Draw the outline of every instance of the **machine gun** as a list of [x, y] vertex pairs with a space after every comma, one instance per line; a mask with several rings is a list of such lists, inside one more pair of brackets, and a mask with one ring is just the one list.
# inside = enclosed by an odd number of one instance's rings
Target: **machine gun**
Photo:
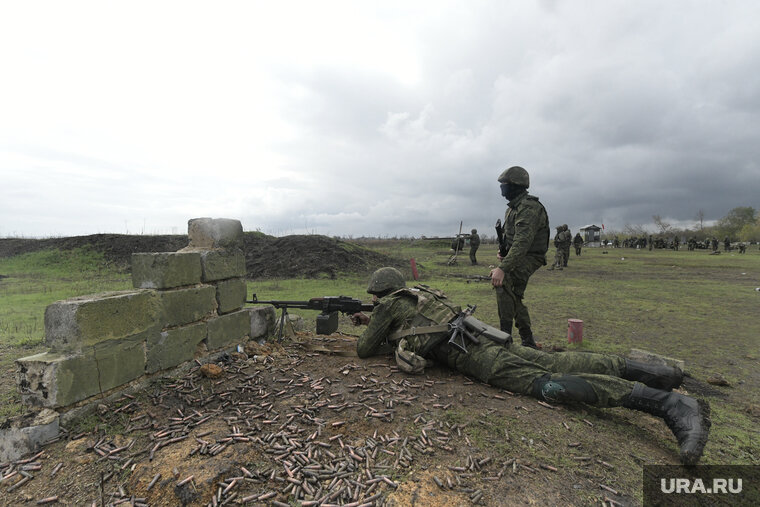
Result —
[[512, 343], [512, 339], [511, 335], [486, 324], [471, 316], [476, 311], [476, 306], [469, 305], [466, 309], [460, 312], [458, 316], [448, 323], [451, 335], [448, 343], [462, 352], [467, 353], [466, 345], [469, 341], [475, 344], [480, 344], [480, 337], [482, 336], [501, 345], [508, 345]]
[[495, 226], [499, 247], [499, 254], [502, 258], [507, 256], [509, 250], [509, 246], [506, 241], [504, 226], [502, 224], [501, 219], [497, 219]]
[[316, 333], [328, 335], [336, 331], [338, 327], [338, 311], [348, 315], [364, 311], [371, 311], [375, 308], [373, 303], [364, 303], [360, 300], [345, 296], [332, 296], [312, 298], [306, 301], [264, 300], [259, 300], [254, 293], [252, 299], [245, 302], [251, 304], [268, 304], [282, 310], [280, 321], [280, 329], [278, 335], [278, 341], [282, 341], [284, 326], [288, 308], [315, 310], [322, 312], [316, 318]]
[[479, 338], [471, 333], [467, 328], [465, 324], [466, 318], [474, 313], [476, 306], [472, 306], [468, 305], [466, 309], [459, 313], [457, 317], [448, 324], [451, 331], [451, 335], [448, 343], [464, 353], [467, 353], [466, 345], [468, 341], [476, 344], [480, 344]]

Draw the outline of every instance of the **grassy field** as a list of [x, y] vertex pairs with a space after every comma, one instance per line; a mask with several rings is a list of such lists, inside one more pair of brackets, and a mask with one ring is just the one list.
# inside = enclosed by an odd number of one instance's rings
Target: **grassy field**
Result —
[[[531, 279], [526, 296], [537, 341], [545, 345], [624, 354], [635, 347], [686, 360], [687, 371], [704, 385], [713, 410], [713, 429], [702, 463], [760, 464], [760, 352], [758, 311], [760, 300], [760, 254], [754, 245], [746, 254], [730, 253], [711, 255], [704, 251], [640, 251], [628, 249], [584, 249], [581, 257], [571, 256], [569, 267], [562, 271], [539, 270]], [[131, 287], [130, 275], [105, 268], [102, 256], [86, 249], [66, 252], [40, 252], [0, 260], [0, 311], [0, 418], [21, 412], [13, 378], [13, 360], [44, 350], [44, 309], [51, 302], [79, 295]], [[427, 241], [385, 241], [371, 243], [370, 248], [401, 259], [415, 258], [422, 282], [444, 290], [457, 302], [477, 305], [476, 317], [498, 326], [493, 290], [488, 283], [463, 277], [489, 274], [488, 263], [494, 261], [492, 245], [483, 245], [479, 253], [480, 265], [471, 267], [466, 252], [455, 266], [445, 265], [450, 254], [446, 244]], [[251, 280], [248, 289], [262, 299], [305, 299], [318, 296], [345, 295], [368, 300], [365, 275], [348, 275], [332, 279]], [[578, 345], [567, 345], [567, 321], [570, 317], [584, 320], [584, 341]], [[731, 387], [714, 387], [704, 383], [707, 378], [719, 372], [731, 383]], [[343, 316], [340, 330], [348, 335], [359, 333]], [[313, 329], [316, 312], [302, 311], [308, 329]]]

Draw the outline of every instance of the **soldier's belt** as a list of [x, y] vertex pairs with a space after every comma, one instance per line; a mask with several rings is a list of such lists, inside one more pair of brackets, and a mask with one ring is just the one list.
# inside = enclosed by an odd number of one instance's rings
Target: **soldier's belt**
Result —
[[440, 332], [449, 331], [449, 323], [445, 324], [442, 324], [430, 326], [413, 326], [410, 328], [398, 330], [390, 335], [388, 338], [388, 342], [395, 342], [405, 337]]

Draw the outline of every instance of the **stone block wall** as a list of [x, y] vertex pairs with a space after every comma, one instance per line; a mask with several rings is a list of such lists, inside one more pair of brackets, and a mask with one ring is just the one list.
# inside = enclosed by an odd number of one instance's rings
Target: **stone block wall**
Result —
[[32, 407], [62, 408], [101, 394], [149, 374], [168, 369], [211, 352], [272, 334], [275, 318], [274, 307], [244, 308], [246, 296], [245, 263], [242, 226], [238, 220], [199, 218], [188, 222], [189, 246], [177, 252], [139, 253], [132, 255], [132, 290], [83, 296], [53, 303], [45, 310], [45, 340], [49, 351], [17, 360], [17, 382], [23, 403]]

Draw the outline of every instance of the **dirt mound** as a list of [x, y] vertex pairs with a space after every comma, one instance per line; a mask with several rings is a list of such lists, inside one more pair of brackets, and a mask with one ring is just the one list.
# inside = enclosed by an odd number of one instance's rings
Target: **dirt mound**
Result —
[[369, 272], [386, 265], [398, 265], [398, 261], [387, 256], [357, 245], [325, 236], [313, 235], [294, 235], [277, 238], [269, 236], [254, 237], [247, 234], [245, 243], [246, 249], [246, 265], [249, 278], [329, 277], [334, 279], [338, 274], [347, 272], [356, 273]]
[[[313, 235], [296, 235], [277, 238], [254, 232], [244, 233], [247, 277], [252, 278], [328, 277], [333, 279], [340, 273], [366, 273], [385, 265], [399, 265], [399, 261], [361, 246], [325, 236]], [[99, 234], [95, 235], [40, 239], [0, 238], [0, 258], [8, 257], [48, 249], [68, 250], [78, 248], [90, 248], [103, 253], [106, 260], [124, 271], [129, 271], [131, 254], [143, 252], [169, 252], [176, 251], [188, 245], [188, 235], [136, 235]]]

